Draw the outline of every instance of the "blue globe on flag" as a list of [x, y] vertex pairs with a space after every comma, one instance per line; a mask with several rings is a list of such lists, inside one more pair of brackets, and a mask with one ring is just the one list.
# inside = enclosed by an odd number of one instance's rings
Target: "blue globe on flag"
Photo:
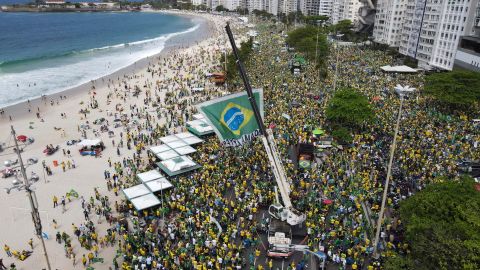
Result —
[[225, 112], [223, 120], [232, 131], [238, 131], [245, 119], [245, 117], [242, 111], [237, 107], [232, 107]]

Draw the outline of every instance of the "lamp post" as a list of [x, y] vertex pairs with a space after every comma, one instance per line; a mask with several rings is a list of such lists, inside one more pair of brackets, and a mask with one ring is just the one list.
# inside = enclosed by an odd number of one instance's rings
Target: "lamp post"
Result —
[[35, 227], [35, 231], [38, 237], [40, 238], [48, 270], [51, 270], [51, 267], [44, 240], [42, 234], [42, 226], [40, 216], [38, 209], [38, 203], [34, 199], [35, 195], [31, 187], [20, 152], [16, 135], [14, 128], [11, 125], [11, 129], [17, 151], [14, 151], [17, 153], [22, 175], [24, 182], [24, 187], [27, 192], [31, 208], [32, 221], [33, 221]]
[[415, 88], [411, 88], [408, 86], [404, 87], [398, 84], [395, 89], [400, 98], [400, 104], [395, 128], [393, 141], [390, 152], [389, 163], [387, 169], [387, 173], [386, 180], [383, 192], [383, 196], [382, 200], [380, 213], [378, 218], [375, 237], [374, 244], [374, 250], [373, 254], [375, 258], [378, 258], [380, 254], [378, 252], [378, 245], [380, 234], [381, 228], [383, 221], [385, 208], [385, 204], [387, 197], [388, 189], [391, 176], [391, 171], [393, 162], [394, 154], [396, 147], [397, 136], [399, 128], [402, 112], [404, 97], [415, 90]]

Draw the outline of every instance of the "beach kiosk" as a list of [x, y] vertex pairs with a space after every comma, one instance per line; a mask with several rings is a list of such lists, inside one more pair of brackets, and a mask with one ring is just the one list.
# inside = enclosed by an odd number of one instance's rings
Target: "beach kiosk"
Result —
[[137, 211], [139, 211], [150, 208], [160, 204], [160, 200], [152, 193], [148, 187], [143, 184], [138, 184], [140, 185], [133, 186], [129, 188], [123, 189], [122, 191], [127, 199], [131, 202]]
[[100, 139], [85, 139], [76, 144], [82, 147], [78, 150], [82, 156], [90, 155], [91, 156], [98, 156], [105, 148], [104, 144], [103, 143]]
[[186, 156], [180, 156], [175, 158], [174, 158], [163, 161], [157, 163], [157, 166], [169, 176], [174, 176], [195, 170], [201, 168], [201, 166], [192, 160], [190, 157]]
[[148, 194], [135, 198], [129, 201], [133, 204], [133, 205], [137, 211], [141, 211], [161, 204], [160, 200], [153, 194], [152, 193], [148, 193]]
[[194, 114], [193, 117], [194, 120], [186, 122], [186, 126], [187, 130], [197, 136], [201, 137], [209, 135], [214, 133], [213, 129], [208, 123], [205, 119], [203, 114], [197, 113], [199, 114]]

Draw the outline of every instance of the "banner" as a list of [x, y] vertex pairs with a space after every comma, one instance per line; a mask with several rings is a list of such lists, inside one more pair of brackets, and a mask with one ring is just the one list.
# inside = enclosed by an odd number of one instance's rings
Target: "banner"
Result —
[[[223, 145], [228, 146], [239, 146], [261, 134], [260, 129], [255, 118], [254, 112], [251, 106], [246, 92], [241, 92], [212, 100], [199, 104], [196, 106], [198, 110], [205, 118], [213, 128]], [[262, 118], [264, 113], [263, 104], [263, 89], [255, 89], [253, 92], [256, 103]]]

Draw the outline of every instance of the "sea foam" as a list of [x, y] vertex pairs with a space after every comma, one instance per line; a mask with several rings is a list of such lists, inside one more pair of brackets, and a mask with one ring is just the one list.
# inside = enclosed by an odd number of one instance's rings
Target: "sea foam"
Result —
[[199, 28], [199, 24], [196, 25], [184, 31], [167, 34], [154, 38], [102, 47], [76, 52], [72, 52], [66, 55], [52, 57], [47, 59], [38, 59], [35, 64], [35, 68], [19, 72], [0, 72], [0, 107], [17, 104], [28, 99], [33, 99], [45, 94], [54, 94], [83, 84], [115, 72], [130, 65], [144, 58], [152, 56], [161, 52], [165, 47], [166, 42], [173, 37], [195, 31]]

